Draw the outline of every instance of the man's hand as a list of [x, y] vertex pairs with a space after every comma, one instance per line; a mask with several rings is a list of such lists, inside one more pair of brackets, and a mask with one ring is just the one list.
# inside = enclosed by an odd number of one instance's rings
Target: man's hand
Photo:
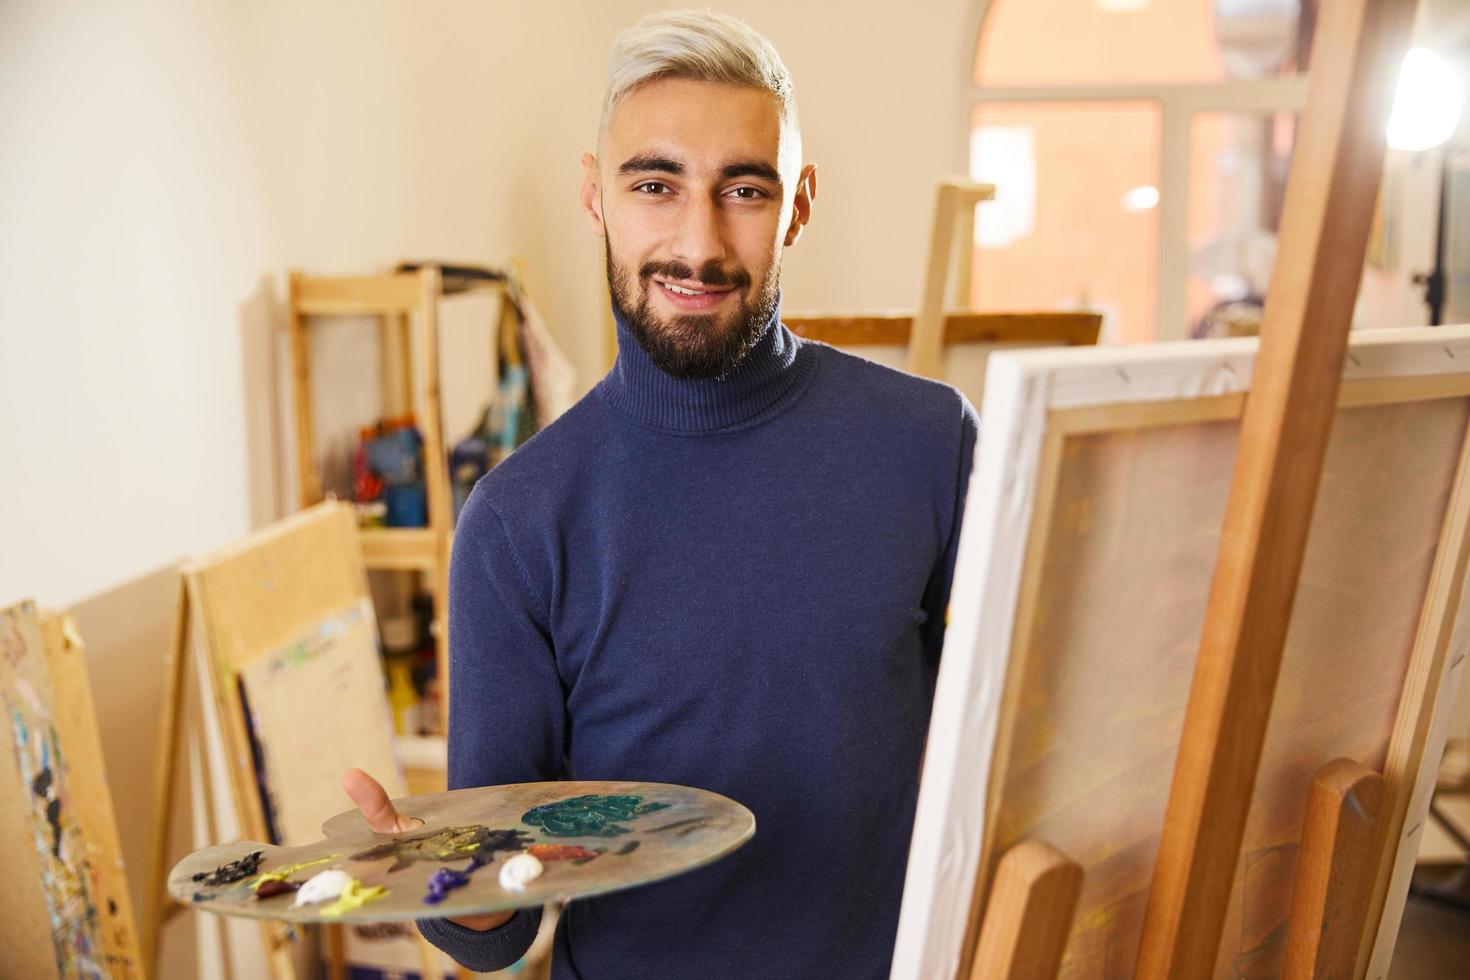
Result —
[[350, 768], [344, 774], [341, 780], [342, 787], [358, 808], [373, 831], [382, 834], [401, 833], [423, 826], [422, 820], [400, 814], [392, 804], [383, 786], [369, 774], [359, 768]]
[[[383, 786], [373, 777], [361, 769], [349, 768], [341, 779], [341, 786], [363, 815], [370, 828], [376, 833], [386, 834], [406, 832], [422, 826], [424, 822], [418, 818], [400, 814], [392, 804]], [[449, 918], [450, 922], [481, 931], [495, 928], [509, 921], [514, 912], [500, 912], [459, 918]]]

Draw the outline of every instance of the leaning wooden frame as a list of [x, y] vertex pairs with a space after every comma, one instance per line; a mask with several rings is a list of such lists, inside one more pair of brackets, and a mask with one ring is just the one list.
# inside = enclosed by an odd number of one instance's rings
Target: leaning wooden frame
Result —
[[[1130, 348], [1050, 349], [992, 356], [918, 805], [892, 975], [896, 979], [969, 977], [985, 900], [1001, 858], [1020, 843], [1049, 845], [1081, 865], [1084, 883], [1061, 958], [1061, 977], [1132, 977], [1217, 546], [1258, 341], [1239, 339]], [[1219, 977], [1280, 975], [1309, 788], [1316, 772], [1338, 757], [1383, 773], [1381, 847], [1371, 849], [1372, 878], [1358, 976], [1386, 973], [1445, 731], [1447, 709], [1464, 668], [1464, 652], [1449, 653], [1465, 572], [1470, 504], [1470, 326], [1354, 333], [1215, 973]]]

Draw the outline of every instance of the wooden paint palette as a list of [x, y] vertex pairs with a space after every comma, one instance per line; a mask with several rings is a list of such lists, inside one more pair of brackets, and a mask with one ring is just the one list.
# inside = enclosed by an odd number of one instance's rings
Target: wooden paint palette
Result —
[[[721, 795], [694, 788], [657, 783], [561, 781], [504, 785], [413, 796], [393, 801], [400, 813], [421, 818], [424, 826], [401, 834], [375, 834], [356, 809], [334, 816], [323, 825], [324, 840], [295, 848], [244, 841], [217, 845], [187, 856], [169, 873], [168, 892], [185, 906], [220, 914], [301, 922], [368, 922], [456, 916], [535, 906], [635, 887], [692, 870], [732, 852], [754, 835], [755, 819], [747, 808]], [[386, 889], [356, 908], [334, 909], [332, 902], [295, 906], [292, 890], [262, 898], [255, 889], [284, 869], [287, 888], [328, 869], [340, 869], [361, 883], [362, 890]], [[501, 888], [498, 872], [509, 858], [528, 851], [538, 857], [545, 871], [518, 892]], [[468, 873], [467, 880], [432, 903], [430, 880], [442, 869]]]

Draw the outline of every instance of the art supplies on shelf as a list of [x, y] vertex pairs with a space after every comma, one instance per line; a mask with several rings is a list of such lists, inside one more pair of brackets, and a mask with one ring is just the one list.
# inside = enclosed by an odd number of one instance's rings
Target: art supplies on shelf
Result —
[[411, 413], [400, 417], [383, 419], [360, 430], [358, 443], [353, 454], [353, 499], [359, 505], [382, 504], [372, 514], [381, 516], [381, 526], [387, 527], [425, 527], [428, 523], [426, 486], [424, 477], [423, 438]]
[[431, 596], [420, 592], [410, 600], [410, 611], [401, 615], [387, 617], [380, 622], [380, 633], [389, 702], [393, 713], [395, 730], [400, 737], [442, 737], [442, 685], [439, 680], [435, 643], [430, 627], [433, 605]]

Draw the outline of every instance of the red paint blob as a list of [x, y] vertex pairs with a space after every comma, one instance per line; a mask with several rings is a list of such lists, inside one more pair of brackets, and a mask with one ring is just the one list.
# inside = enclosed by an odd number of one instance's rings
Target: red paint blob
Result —
[[269, 880], [261, 883], [254, 891], [256, 899], [263, 899], [294, 892], [299, 889], [299, 883], [282, 880]]
[[598, 856], [602, 852], [590, 850], [579, 845], [567, 845], [538, 844], [529, 846], [528, 851], [540, 861], [576, 861], [589, 860]]

